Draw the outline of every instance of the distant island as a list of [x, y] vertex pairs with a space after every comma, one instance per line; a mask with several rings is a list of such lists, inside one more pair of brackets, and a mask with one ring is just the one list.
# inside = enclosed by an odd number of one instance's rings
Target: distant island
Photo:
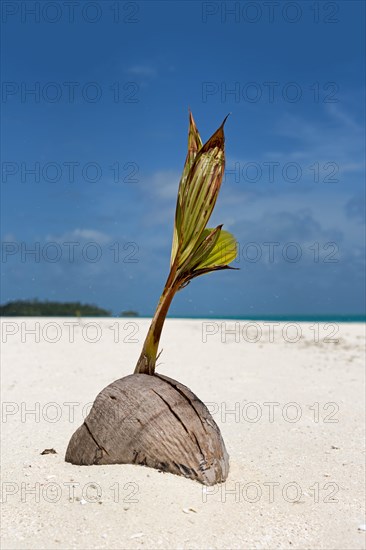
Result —
[[[112, 316], [111, 311], [99, 307], [93, 304], [83, 304], [79, 302], [71, 302], [41, 301], [35, 299], [31, 300], [20, 300], [12, 301], [0, 306], [0, 316], [8, 317], [19, 316], [27, 316], [66, 317], [72, 316], [77, 317], [108, 317]], [[139, 317], [138, 312], [133, 310], [125, 310], [120, 313], [120, 317]]]
[[121, 311], [120, 317], [138, 317], [139, 315], [137, 311], [131, 310]]
[[0, 306], [0, 316], [44, 316], [53, 317], [57, 316], [96, 317], [100, 317], [111, 316], [111, 312], [105, 309], [97, 307], [96, 305], [83, 304], [79, 302], [66, 302], [44, 301], [40, 301], [36, 300], [20, 300], [9, 302], [6, 304]]

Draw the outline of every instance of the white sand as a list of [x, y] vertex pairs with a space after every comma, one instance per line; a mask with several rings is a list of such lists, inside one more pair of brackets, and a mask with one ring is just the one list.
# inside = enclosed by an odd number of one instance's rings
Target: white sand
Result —
[[[203, 321], [167, 320], [162, 341], [163, 352], [158, 370], [189, 386], [209, 407], [222, 432], [230, 457], [230, 475], [225, 485], [207, 489], [193, 481], [139, 466], [107, 466], [77, 467], [64, 462], [64, 454], [70, 437], [82, 420], [82, 410], [102, 388], [117, 378], [132, 373], [148, 326], [149, 320], [84, 319], [76, 328], [74, 342], [70, 342], [68, 323], [74, 319], [9, 319], [2, 319], [2, 394], [3, 406], [2, 429], [2, 548], [116, 549], [153, 548], [220, 549], [227, 548], [352, 549], [365, 548], [364, 489], [364, 327], [360, 325], [338, 325], [338, 343], [323, 342], [332, 329], [320, 325], [297, 324], [300, 340], [292, 343], [285, 340], [296, 338], [296, 327], [288, 327], [288, 338], [283, 335], [283, 325], [275, 328], [275, 342], [269, 340], [269, 327], [258, 323], [249, 332], [245, 322], [239, 322], [240, 334], [228, 336], [225, 344], [220, 324], [202, 325]], [[37, 323], [40, 331], [39, 342], [25, 331]], [[85, 323], [97, 322], [101, 333], [97, 343], [83, 341], [95, 337], [97, 328]], [[263, 334], [257, 343], [249, 342], [259, 326]], [[202, 330], [217, 331], [202, 342]], [[46, 448], [55, 448], [58, 454], [39, 455]], [[50, 342], [57, 334], [52, 323], [58, 323], [59, 342]], [[319, 343], [315, 342], [314, 330], [319, 329]], [[226, 321], [225, 329], [234, 327], [234, 322]], [[258, 422], [251, 421], [258, 414]]]

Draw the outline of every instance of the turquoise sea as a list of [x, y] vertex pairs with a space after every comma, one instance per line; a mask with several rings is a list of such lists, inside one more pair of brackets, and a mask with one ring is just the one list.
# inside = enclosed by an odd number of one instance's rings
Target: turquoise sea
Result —
[[349, 323], [362, 323], [366, 322], [366, 315], [352, 315], [354, 314], [346, 315], [293, 315], [261, 315], [257, 316], [248, 314], [241, 316], [221, 316], [223, 315], [216, 316], [212, 315], [204, 316], [192, 316], [188, 317], [182, 316], [168, 316], [168, 318], [185, 319], [218, 319], [231, 320], [260, 321], [299, 322], [320, 322], [329, 323], [333, 322], [342, 323], [340, 322]]

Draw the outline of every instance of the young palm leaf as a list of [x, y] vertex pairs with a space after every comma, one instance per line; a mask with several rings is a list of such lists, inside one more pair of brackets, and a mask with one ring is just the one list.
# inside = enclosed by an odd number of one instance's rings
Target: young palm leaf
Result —
[[186, 159], [178, 191], [176, 211], [171, 258], [171, 265], [172, 265], [177, 251], [179, 238], [178, 235], [178, 230], [180, 233], [181, 223], [181, 214], [182, 210], [181, 205], [183, 204], [184, 198], [187, 192], [187, 186], [188, 176], [194, 160], [198, 152], [202, 147], [202, 142], [193, 118], [192, 113], [190, 113], [190, 123], [188, 139], [188, 150]]
[[228, 231], [223, 231], [221, 225], [213, 229], [206, 228], [216, 202], [223, 178], [225, 163], [224, 140], [224, 125], [227, 117], [207, 142], [203, 145], [191, 112], [190, 114], [187, 155], [178, 191], [169, 275], [159, 302], [134, 373], [154, 374], [158, 346], [164, 321], [175, 293], [186, 285], [195, 277], [217, 270], [230, 269], [229, 264], [236, 258], [237, 250], [235, 238]]

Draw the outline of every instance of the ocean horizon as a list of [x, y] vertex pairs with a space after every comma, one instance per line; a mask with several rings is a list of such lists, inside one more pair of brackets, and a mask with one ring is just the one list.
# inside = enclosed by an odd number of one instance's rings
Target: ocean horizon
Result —
[[[167, 316], [167, 318], [176, 319], [198, 320], [203, 319], [216, 319], [240, 321], [271, 321], [288, 322], [292, 321], [297, 322], [347, 322], [351, 323], [366, 322], [366, 315], [317, 315], [260, 315], [256, 316], [252, 315], [232, 316], [217, 316], [213, 315], [201, 316], [181, 316], [177, 315]], [[151, 318], [148, 316], [139, 316], [139, 318]]]
[[[360, 314], [338, 315], [334, 314], [292, 315], [244, 315], [238, 316], [216, 315], [194, 315], [190, 316], [180, 315], [168, 315], [166, 319], [195, 320], [217, 320], [265, 322], [299, 322], [350, 323], [366, 323], [366, 315]], [[79, 318], [121, 319], [152, 319], [153, 315], [120, 316], [118, 315], [103, 316], [95, 315], [83, 315]], [[2, 318], [29, 317], [73, 317], [78, 318], [80, 317], [72, 315], [3, 315]]]

